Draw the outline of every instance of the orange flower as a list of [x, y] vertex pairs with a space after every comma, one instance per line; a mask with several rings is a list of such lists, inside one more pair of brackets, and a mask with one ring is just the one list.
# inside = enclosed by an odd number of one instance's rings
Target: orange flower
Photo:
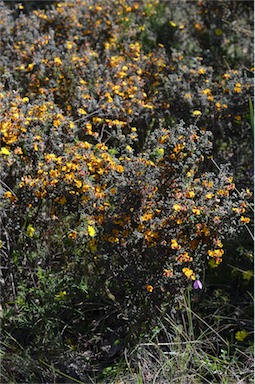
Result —
[[208, 88], [207, 88], [203, 90], [202, 93], [208, 96], [212, 95], [211, 94], [211, 90]]
[[123, 166], [119, 165], [117, 166], [115, 167], [117, 168], [115, 168], [117, 172], [121, 173], [125, 171], [124, 170]]
[[219, 256], [219, 258], [224, 254], [224, 250], [220, 249], [215, 249], [217, 250], [208, 250], [208, 254], [210, 257], [214, 257], [218, 258]]
[[193, 191], [188, 191], [186, 194], [187, 197], [189, 198], [193, 198], [195, 196], [195, 192]]
[[178, 244], [177, 240], [173, 239], [171, 241], [171, 247], [172, 249], [176, 249], [178, 250], [182, 247]]
[[198, 23], [196, 23], [195, 22], [194, 27], [197, 31], [201, 31], [203, 28], [202, 24]]
[[249, 223], [250, 222], [250, 218], [242, 216], [241, 215], [240, 221], [244, 223]]
[[236, 83], [234, 89], [234, 90], [236, 93], [240, 93], [241, 91], [241, 84], [240, 83]]
[[12, 202], [16, 202], [18, 199], [12, 192], [8, 191], [7, 190], [4, 194], [4, 196], [5, 198], [10, 200]]
[[153, 216], [152, 212], [146, 212], [141, 216], [141, 220], [144, 221], [149, 221]]
[[78, 235], [76, 231], [72, 231], [72, 232], [68, 234], [68, 238], [71, 239], [75, 240], [76, 239]]
[[62, 64], [62, 62], [60, 58], [59, 57], [55, 57], [54, 60], [54, 64], [55, 62], [56, 66], [61, 66]]
[[163, 272], [163, 276], [166, 277], [172, 277], [173, 275], [173, 271], [170, 269], [164, 269]]
[[151, 293], [153, 290], [154, 289], [152, 285], [147, 284], [146, 286], [146, 290]]
[[198, 74], [202, 75], [200, 74], [205, 74], [205, 72], [206, 72], [204, 68], [200, 68], [198, 71]]
[[181, 254], [175, 259], [182, 263], [186, 262], [190, 262], [193, 261], [193, 258], [189, 256], [190, 255], [186, 252], [185, 252]]

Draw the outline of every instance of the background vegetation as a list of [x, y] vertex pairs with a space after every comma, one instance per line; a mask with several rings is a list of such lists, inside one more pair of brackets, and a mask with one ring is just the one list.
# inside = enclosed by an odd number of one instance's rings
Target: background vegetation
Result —
[[8, 383], [42, 382], [168, 383], [252, 383], [253, 303], [253, 208], [251, 191], [253, 183], [253, 1], [205, 1], [173, 3], [154, 0], [132, 1], [78, 0], [57, 2], [0, 2], [0, 68], [1, 148], [0, 152], [1, 238], [2, 359], [1, 381]]

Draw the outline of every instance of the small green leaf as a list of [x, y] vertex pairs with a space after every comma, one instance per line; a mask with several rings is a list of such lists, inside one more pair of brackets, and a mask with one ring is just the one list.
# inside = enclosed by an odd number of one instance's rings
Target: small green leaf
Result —
[[250, 123], [252, 130], [254, 136], [254, 111], [253, 104], [251, 98], [249, 98], [249, 107]]
[[214, 259], [210, 259], [210, 261], [208, 263], [211, 269], [212, 268], [217, 268], [218, 267], [218, 263], [217, 265]]

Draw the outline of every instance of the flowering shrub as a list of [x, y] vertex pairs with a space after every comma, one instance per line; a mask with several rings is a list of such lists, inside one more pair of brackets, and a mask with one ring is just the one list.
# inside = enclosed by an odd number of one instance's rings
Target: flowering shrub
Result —
[[[151, 316], [156, 306], [166, 310], [177, 304], [183, 289], [190, 286], [201, 288], [204, 267], [220, 265], [224, 252], [224, 240], [250, 221], [246, 213], [250, 192], [237, 192], [233, 178], [224, 166], [215, 174], [213, 151], [223, 147], [229, 134], [232, 150], [248, 128], [248, 100], [251, 95], [251, 69], [231, 69], [215, 74], [214, 68], [203, 63], [203, 57], [186, 57], [180, 48], [182, 25], [170, 20], [166, 4], [155, 1], [131, 2], [120, 0], [116, 2], [80, 0], [60, 2], [48, 10], [37, 10], [28, 15], [21, 14], [17, 18], [1, 3], [0, 71], [3, 79], [0, 90], [1, 177], [2, 231], [1, 249], [6, 267], [4, 296], [7, 312], [17, 315], [17, 329], [37, 319], [36, 325], [31, 332], [34, 337], [47, 328], [47, 322], [53, 315], [60, 319], [53, 327], [53, 334], [44, 338], [51, 346], [54, 332], [61, 331], [68, 339], [72, 327], [81, 332], [82, 320], [73, 317], [73, 307], [80, 313], [92, 300], [110, 301], [117, 318], [137, 328]], [[225, 161], [230, 162], [233, 156], [226, 151], [220, 157]], [[168, 46], [164, 45], [165, 35], [169, 37]]]

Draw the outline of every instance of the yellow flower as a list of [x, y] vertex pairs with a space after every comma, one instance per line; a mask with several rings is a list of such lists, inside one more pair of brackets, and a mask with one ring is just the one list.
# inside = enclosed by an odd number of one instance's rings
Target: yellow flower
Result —
[[56, 66], [61, 66], [62, 64], [62, 62], [60, 58], [59, 57], [55, 57], [54, 60], [54, 64], [55, 62]]
[[66, 291], [62, 291], [62, 290], [57, 294], [55, 296], [56, 301], [57, 300], [61, 300], [65, 299], [66, 293], [67, 295]]
[[195, 192], [193, 191], [188, 191], [186, 195], [188, 198], [193, 198], [195, 196]]
[[164, 269], [163, 272], [163, 276], [166, 277], [172, 277], [173, 275], [173, 270], [169, 269]]
[[156, 232], [150, 231], [152, 230], [147, 230], [144, 235], [145, 240], [149, 242], [151, 242], [155, 239], [158, 238], [158, 233]]
[[206, 72], [204, 68], [200, 68], [198, 71], [198, 74], [202, 75], [200, 74], [205, 74], [205, 72]]
[[240, 83], [236, 83], [234, 89], [234, 90], [236, 93], [240, 93], [241, 91], [241, 84]]
[[90, 123], [86, 123], [85, 126], [86, 126], [86, 130], [87, 134], [92, 135], [93, 131], [92, 133], [92, 124]]
[[181, 263], [188, 262], [192, 262], [193, 260], [193, 258], [189, 256], [188, 252], [185, 252], [181, 254], [175, 259], [177, 260]]
[[124, 172], [124, 170], [123, 166], [119, 165], [117, 166], [116, 167], [116, 171], [120, 173]]
[[119, 239], [115, 237], [111, 236], [109, 236], [107, 240], [108, 242], [113, 243], [119, 243]]
[[4, 193], [4, 197], [7, 199], [9, 199], [13, 196], [12, 193], [13, 192], [8, 191]]
[[208, 88], [207, 88], [203, 90], [202, 93], [208, 96], [211, 95], [211, 90]]
[[202, 114], [202, 112], [198, 110], [195, 110], [191, 113], [195, 116], [198, 116]]
[[56, 202], [61, 205], [62, 205], [66, 204], [67, 201], [65, 197], [63, 196], [61, 197], [57, 197], [53, 200]]
[[18, 199], [11, 191], [7, 191], [4, 193], [4, 197], [7, 199], [8, 199], [13, 203], [17, 201]]
[[29, 71], [32, 71], [34, 67], [35, 64], [34, 63], [30, 63], [27, 67], [28, 72]]
[[151, 293], [153, 290], [154, 289], [152, 285], [147, 284], [146, 286], [146, 290]]
[[89, 224], [87, 230], [88, 228], [88, 233], [90, 237], [95, 237], [96, 233], [96, 231], [94, 227], [90, 225]]
[[84, 109], [80, 108], [78, 110], [79, 114], [84, 115], [88, 114], [87, 113]]
[[171, 247], [172, 249], [176, 249], [178, 250], [182, 247], [178, 244], [177, 240], [173, 239], [171, 241]]
[[250, 218], [242, 216], [241, 215], [240, 221], [244, 223], [249, 223], [250, 222]]
[[202, 24], [198, 23], [196, 23], [195, 22], [194, 27], [197, 31], [201, 31], [203, 28]]
[[153, 216], [152, 212], [145, 212], [147, 213], [143, 213], [145, 214], [141, 216], [141, 220], [143, 221], [147, 221], [151, 219]]
[[182, 144], [176, 144], [176, 145], [173, 150], [173, 152], [178, 153], [183, 149], [185, 145], [181, 143]]
[[216, 243], [219, 248], [222, 248], [223, 246], [222, 242], [218, 239], [217, 238]]
[[208, 250], [208, 255], [211, 257], [217, 257], [217, 258], [222, 256], [224, 254], [224, 250], [220, 249], [217, 249], [213, 250]]
[[188, 171], [186, 175], [188, 176], [186, 177], [192, 177], [194, 175], [194, 171], [193, 170], [189, 170], [191, 171]]
[[195, 275], [193, 271], [194, 270], [192, 270], [188, 268], [183, 268], [182, 271], [186, 277], [192, 280], [195, 280]]
[[178, 212], [181, 211], [182, 207], [181, 209], [181, 205], [177, 204], [174, 204], [173, 207], [174, 211]]
[[4, 155], [10, 155], [10, 152], [6, 147], [2, 147], [1, 149], [1, 153]]
[[201, 214], [201, 210], [197, 208], [193, 208], [192, 211], [195, 215], [200, 215]]
[[210, 199], [215, 195], [213, 193], [210, 193], [206, 194], [206, 199]]
[[72, 231], [72, 232], [68, 234], [68, 238], [71, 239], [75, 240], [76, 239], [78, 235], [76, 231]]
[[28, 237], [33, 237], [35, 231], [34, 227], [30, 224], [29, 224], [26, 231], [26, 235], [30, 236]]
[[240, 342], [244, 341], [244, 339], [250, 334], [245, 330], [243, 330], [236, 332], [235, 337], [235, 339], [238, 341], [242, 341]]
[[82, 181], [80, 180], [75, 179], [74, 181], [76, 185], [77, 188], [81, 188], [82, 186]]
[[73, 45], [74, 44], [70, 41], [67, 41], [66, 44], [67, 49], [72, 49]]

